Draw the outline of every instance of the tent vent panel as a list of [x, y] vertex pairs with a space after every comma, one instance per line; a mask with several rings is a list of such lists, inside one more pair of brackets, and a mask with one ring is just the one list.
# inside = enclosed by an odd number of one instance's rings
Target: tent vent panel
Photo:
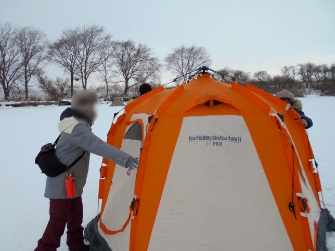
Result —
[[[185, 108], [185, 112], [199, 105], [205, 104], [211, 107], [222, 103], [227, 104], [238, 110], [241, 110], [239, 106], [227, 95], [218, 90], [212, 89], [213, 88], [208, 88], [204, 90], [195, 95], [195, 96]], [[212, 106], [211, 104], [212, 101]]]

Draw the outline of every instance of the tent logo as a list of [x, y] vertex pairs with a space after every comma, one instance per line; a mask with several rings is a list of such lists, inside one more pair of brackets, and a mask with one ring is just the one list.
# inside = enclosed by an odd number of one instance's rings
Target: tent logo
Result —
[[223, 142], [240, 143], [242, 142], [242, 138], [237, 136], [229, 136], [215, 135], [211, 136], [207, 135], [201, 135], [203, 136], [196, 135], [198, 136], [189, 136], [189, 142], [206, 142], [206, 145], [209, 146], [222, 146], [223, 144]]

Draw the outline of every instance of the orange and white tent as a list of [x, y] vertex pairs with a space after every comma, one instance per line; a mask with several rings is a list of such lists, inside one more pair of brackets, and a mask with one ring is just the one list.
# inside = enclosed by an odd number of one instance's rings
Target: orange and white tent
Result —
[[91, 242], [91, 250], [135, 251], [222, 250], [255, 250], [259, 251], [278, 250], [296, 250], [300, 251], [316, 250], [316, 241], [321, 208], [319, 197], [321, 186], [309, 140], [298, 113], [288, 105], [272, 95], [250, 85], [243, 87], [235, 82], [229, 84], [216, 81], [207, 72], [186, 84], [182, 84], [178, 88], [166, 90], [160, 87], [135, 100], [125, 108], [126, 112], [112, 125], [108, 135], [108, 143], [115, 146], [139, 159], [140, 164], [137, 170], [126, 169], [104, 158], [100, 174], [99, 198], [102, 202], [101, 213], [90, 224], [85, 234]]

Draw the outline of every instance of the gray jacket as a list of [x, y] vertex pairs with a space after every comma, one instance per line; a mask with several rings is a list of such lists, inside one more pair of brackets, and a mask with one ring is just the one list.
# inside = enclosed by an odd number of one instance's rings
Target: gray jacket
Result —
[[[64, 118], [59, 124], [58, 128], [61, 133], [61, 136], [56, 149], [56, 156], [63, 164], [68, 165], [72, 164], [85, 150], [86, 152], [84, 155], [70, 170], [75, 179], [75, 197], [81, 196], [83, 192], [83, 188], [86, 182], [89, 166], [90, 152], [106, 158], [120, 165], [125, 167], [130, 156], [128, 153], [123, 152], [101, 140], [91, 130], [91, 126], [84, 122], [76, 120], [74, 117]], [[47, 177], [44, 197], [52, 199], [66, 199], [65, 180], [67, 171], [54, 178]]]

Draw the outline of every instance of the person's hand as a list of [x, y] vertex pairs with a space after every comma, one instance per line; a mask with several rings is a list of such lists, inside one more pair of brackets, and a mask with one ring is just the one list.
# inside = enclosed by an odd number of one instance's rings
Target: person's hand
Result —
[[305, 120], [303, 119], [301, 120], [302, 124], [305, 128], [308, 127], [308, 122]]
[[132, 169], [137, 168], [139, 164], [138, 159], [133, 157], [129, 157], [128, 161], [127, 162], [126, 167]]

